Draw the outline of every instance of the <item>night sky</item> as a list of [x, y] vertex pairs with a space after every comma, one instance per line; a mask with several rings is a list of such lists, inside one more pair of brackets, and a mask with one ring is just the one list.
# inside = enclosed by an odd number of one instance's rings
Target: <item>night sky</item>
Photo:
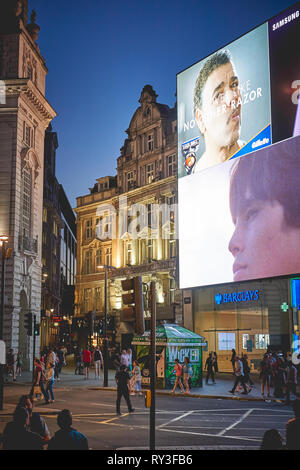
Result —
[[57, 151], [57, 178], [63, 185], [72, 206], [76, 207], [76, 197], [89, 193], [89, 188], [93, 186], [97, 177], [116, 174], [116, 161], [127, 135], [125, 132], [135, 111], [139, 105], [138, 100], [144, 85], [151, 84], [158, 95], [158, 101], [174, 107], [176, 88], [176, 74], [206, 56], [250, 30], [294, 3], [286, 0], [254, 0], [241, 3], [235, 2], [192, 0], [134, 0], [105, 2], [101, 0], [29, 0], [29, 8], [37, 11], [37, 23], [41, 28], [38, 43], [49, 70], [46, 83], [46, 97], [59, 115], [52, 123], [54, 131], [58, 133], [59, 147]]

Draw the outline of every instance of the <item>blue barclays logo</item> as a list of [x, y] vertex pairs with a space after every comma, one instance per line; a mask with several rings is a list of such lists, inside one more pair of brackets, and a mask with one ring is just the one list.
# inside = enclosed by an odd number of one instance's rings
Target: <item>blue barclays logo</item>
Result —
[[259, 298], [259, 290], [248, 290], [244, 292], [237, 292], [227, 293], [221, 294], [219, 293], [215, 295], [215, 301], [217, 305], [229, 303], [236, 303], [253, 301], [257, 301]]

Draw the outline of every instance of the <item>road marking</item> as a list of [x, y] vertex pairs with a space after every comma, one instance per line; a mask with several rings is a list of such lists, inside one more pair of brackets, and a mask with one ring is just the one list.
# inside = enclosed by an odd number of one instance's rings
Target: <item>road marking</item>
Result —
[[[158, 431], [165, 432], [169, 432], [181, 434], [187, 434], [201, 436], [213, 437], [215, 438], [219, 436], [215, 434], [202, 433], [200, 433], [185, 431], [173, 430], [169, 429], [159, 428]], [[248, 441], [261, 442], [261, 439], [259, 439], [235, 436], [228, 436], [222, 435], [224, 436], [220, 436], [224, 439], [244, 440]]]
[[217, 436], [222, 436], [228, 431], [232, 429], [237, 426], [237, 425], [243, 421], [252, 413], [253, 409], [249, 409], [244, 415], [240, 416], [242, 417], [230, 426], [221, 431]]
[[193, 413], [193, 411], [188, 411], [190, 412], [187, 412], [167, 422], [162, 424], [155, 429], [159, 429], [161, 428], [169, 425], [170, 423], [175, 422], [182, 419], [187, 416]]

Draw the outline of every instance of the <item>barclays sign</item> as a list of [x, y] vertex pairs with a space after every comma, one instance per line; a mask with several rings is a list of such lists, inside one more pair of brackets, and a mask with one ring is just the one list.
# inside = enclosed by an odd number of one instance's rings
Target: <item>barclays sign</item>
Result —
[[257, 301], [259, 298], [259, 290], [248, 290], [243, 292], [239, 292], [223, 293], [224, 294], [219, 293], [215, 295], [215, 301], [217, 305], [225, 304], [230, 303], [237, 303], [253, 301]]

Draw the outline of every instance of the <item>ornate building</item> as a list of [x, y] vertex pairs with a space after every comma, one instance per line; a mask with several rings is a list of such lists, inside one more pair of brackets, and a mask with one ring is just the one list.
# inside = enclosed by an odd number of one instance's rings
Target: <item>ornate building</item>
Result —
[[[88, 195], [77, 198], [77, 268], [75, 296], [75, 323], [74, 332], [83, 343], [87, 338], [79, 332], [84, 332], [84, 318], [88, 312], [94, 311], [96, 315], [94, 341], [101, 337], [104, 311], [104, 273], [100, 266], [112, 266], [108, 271], [108, 312], [109, 316], [108, 333], [111, 343], [115, 342], [126, 348], [130, 343], [132, 332], [125, 323], [120, 323], [120, 311], [122, 307], [121, 280], [141, 275], [146, 289], [151, 280], [155, 279], [157, 288], [157, 319], [182, 322], [182, 293], [177, 289], [176, 270], [177, 249], [176, 244], [175, 222], [177, 183], [177, 122], [176, 109], [156, 102], [157, 96], [151, 85], [146, 85], [142, 91], [139, 101], [140, 105], [132, 117], [121, 154], [117, 161], [117, 175], [113, 177], [106, 176], [99, 179]], [[145, 302], [146, 328], [150, 313]]]
[[[45, 82], [47, 67], [37, 44], [39, 26], [35, 23], [36, 15], [32, 12], [30, 24], [27, 23], [28, 1], [2, 0], [0, 22], [0, 78], [3, 92], [0, 103], [0, 233], [9, 237], [8, 246], [12, 248], [13, 253], [6, 266], [6, 288], [4, 322], [4, 337], [7, 347], [13, 347], [15, 351], [21, 351], [24, 359], [25, 367], [29, 366], [32, 355], [32, 338], [27, 337], [24, 325], [24, 315], [30, 311], [35, 315], [38, 323], [40, 319], [42, 260], [42, 219], [43, 197], [44, 143], [45, 131], [52, 119], [57, 115], [45, 97]], [[37, 350], [40, 345], [37, 340]]]

